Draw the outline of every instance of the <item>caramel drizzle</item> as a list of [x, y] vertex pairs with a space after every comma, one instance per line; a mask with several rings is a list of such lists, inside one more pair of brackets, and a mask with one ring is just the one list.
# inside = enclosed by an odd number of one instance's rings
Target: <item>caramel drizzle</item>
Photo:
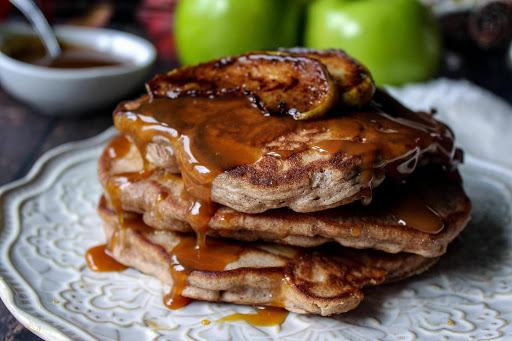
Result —
[[85, 256], [88, 267], [92, 270], [96, 272], [122, 271], [126, 269], [126, 266], [118, 262], [113, 258], [109, 255], [105, 244], [88, 249]]
[[[119, 129], [134, 140], [145, 157], [145, 146], [157, 135], [166, 137], [173, 145], [185, 181], [192, 195], [203, 200], [209, 200], [209, 184], [220, 173], [244, 165], [253, 163], [266, 154], [280, 155], [285, 158], [297, 152], [316, 146], [301, 146], [285, 151], [272, 149], [268, 144], [282, 136], [292, 133], [309, 132], [329, 132], [332, 141], [319, 142], [318, 150], [323, 150], [330, 154], [341, 153], [351, 156], [363, 152], [363, 158], [369, 157], [368, 168], [371, 172], [377, 156], [381, 159], [391, 176], [402, 178], [413, 171], [420, 154], [427, 151], [440, 157], [447, 164], [453, 161], [454, 151], [452, 134], [447, 127], [433, 120], [426, 114], [411, 112], [401, 106], [396, 117], [383, 112], [384, 105], [369, 108], [364, 112], [351, 112], [312, 121], [296, 121], [289, 117], [265, 116], [246, 98], [196, 98], [185, 97], [176, 99], [158, 98], [149, 101], [145, 100], [136, 108], [121, 105], [116, 111], [115, 117], [120, 114], [128, 116], [130, 124], [125, 128], [116, 120]], [[345, 143], [344, 148], [329, 148], [326, 144]], [[385, 95], [381, 94], [383, 101], [391, 102]], [[394, 107], [400, 104], [392, 102]]]
[[[171, 292], [164, 297], [164, 304], [171, 309], [178, 309], [186, 305], [192, 300], [181, 295], [187, 284], [187, 279], [190, 273], [196, 270], [218, 272], [224, 270], [227, 265], [238, 260], [244, 249], [242, 245], [209, 238], [207, 243], [200, 248], [196, 246], [196, 237], [189, 235], [180, 235], [180, 242], [169, 252], [170, 266], [169, 270], [173, 281]], [[126, 267], [110, 257], [108, 253], [116, 247], [126, 230], [129, 229], [138, 231], [147, 236], [157, 232], [144, 223], [141, 216], [133, 213], [125, 213], [123, 219], [118, 221], [119, 228], [116, 229], [110, 239], [108, 245], [102, 245], [90, 249], [87, 253], [86, 260], [90, 268], [95, 271], [123, 271]], [[100, 207], [106, 207], [106, 200], [103, 196], [100, 201]]]
[[[115, 211], [117, 212], [120, 223], [123, 224], [124, 219], [122, 205], [120, 198], [120, 193], [124, 186], [128, 185], [140, 180], [146, 179], [152, 174], [145, 166], [143, 169], [137, 172], [116, 173], [115, 175], [109, 174], [106, 183], [106, 189], [111, 203]], [[104, 151], [109, 156], [110, 160], [120, 160], [130, 152], [131, 144], [126, 137], [122, 135], [118, 135], [111, 140]], [[111, 169], [109, 168], [105, 170], [110, 173]], [[109, 162], [109, 166], [111, 166], [111, 162]]]
[[[324, 154], [360, 155], [361, 159], [360, 178], [367, 185], [363, 192], [363, 202], [370, 204], [374, 169], [384, 167], [390, 176], [401, 179], [413, 172], [420, 162], [422, 153], [428, 152], [450, 167], [456, 163], [453, 135], [449, 129], [426, 114], [412, 113], [383, 92], [378, 92], [372, 107], [365, 112], [350, 112], [337, 117], [329, 116], [323, 119], [311, 121], [296, 121], [289, 117], [264, 116], [247, 98], [197, 98], [185, 97], [176, 99], [156, 98], [149, 101], [145, 99], [138, 105], [130, 103], [120, 105], [114, 115], [116, 125], [120, 131], [136, 143], [144, 161], [144, 167], [140, 172], [117, 174], [107, 180], [107, 192], [116, 211], [123, 212], [118, 193], [125, 184], [148, 178], [151, 174], [146, 156], [146, 145], [152, 142], [154, 136], [163, 136], [172, 144], [181, 172], [185, 187], [184, 198], [190, 203], [187, 212], [188, 221], [196, 232], [196, 239], [184, 239], [172, 252], [172, 263], [170, 270], [174, 283], [171, 293], [164, 298], [165, 304], [173, 309], [186, 305], [189, 300], [180, 295], [186, 285], [187, 276], [197, 265], [204, 266], [199, 260], [213, 257], [222, 269], [233, 259], [225, 263], [219, 259], [229, 254], [222, 246], [218, 255], [213, 251], [215, 247], [206, 243], [206, 234], [210, 220], [217, 210], [211, 199], [211, 182], [222, 172], [231, 170], [239, 166], [254, 163], [262, 157], [279, 157], [285, 159], [298, 152], [308, 149]], [[430, 222], [434, 228], [429, 233], [442, 230], [436, 219], [443, 221], [426, 204], [408, 206], [397, 206], [393, 212], [399, 217], [398, 223], [426, 231]], [[292, 133], [323, 132], [329, 132], [331, 139], [287, 150], [272, 149], [268, 144], [280, 137]], [[110, 146], [108, 152], [112, 159], [122, 157], [129, 150], [128, 139], [119, 136]], [[429, 216], [427, 224], [413, 219], [414, 214], [406, 214], [411, 209], [421, 216], [426, 210]], [[115, 118], [125, 114], [130, 123], [125, 126]], [[383, 111], [390, 107], [397, 115], [391, 116]], [[164, 195], [156, 201], [166, 200]], [[124, 223], [121, 213], [120, 224]], [[235, 249], [231, 254], [238, 254]]]
[[170, 271], [173, 281], [171, 292], [164, 297], [164, 304], [171, 309], [178, 309], [188, 304], [190, 300], [182, 295], [188, 277], [191, 272], [195, 270], [210, 271], [218, 272], [224, 270], [227, 265], [237, 260], [244, 249], [241, 245], [229, 243], [213, 239], [208, 239], [200, 248], [196, 246], [196, 239], [191, 236], [183, 236], [181, 241], [171, 252], [171, 260]]
[[440, 215], [421, 199], [412, 195], [398, 201], [390, 207], [390, 211], [394, 214], [395, 220], [395, 224], [413, 228], [425, 233], [434, 234], [440, 233], [444, 227], [444, 222]]
[[[374, 169], [384, 167], [390, 176], [401, 179], [412, 173], [420, 162], [423, 153], [428, 152], [449, 166], [455, 162], [454, 155], [453, 135], [447, 127], [433, 120], [428, 114], [412, 113], [383, 92], [378, 93], [372, 107], [366, 108], [364, 112], [351, 112], [312, 121], [296, 121], [289, 117], [267, 117], [246, 98], [215, 98], [185, 97], [176, 99], [156, 98], [149, 101], [145, 98], [138, 104], [131, 103], [119, 106], [114, 116], [117, 128], [136, 142], [144, 159], [146, 154], [145, 146], [157, 135], [167, 138], [173, 146], [181, 171], [187, 193], [196, 202], [189, 207], [207, 206], [204, 212], [214, 212], [210, 198], [212, 180], [222, 172], [231, 170], [239, 166], [253, 163], [265, 156], [274, 156], [286, 158], [307, 148], [325, 154], [340, 154], [361, 157], [361, 179], [368, 189], [364, 194], [368, 203], [371, 199], [371, 186]], [[323, 132], [329, 133], [330, 140], [297, 147], [290, 150], [279, 150], [269, 147], [269, 143], [291, 133]], [[196, 231], [202, 231], [204, 219], [200, 218], [191, 209], [189, 213], [192, 225]], [[389, 107], [398, 112], [394, 117], [382, 111]], [[123, 120], [115, 119], [120, 115], [125, 115], [130, 123], [123, 127]]]
[[143, 170], [139, 172], [119, 173], [114, 176], [110, 176], [107, 181], [106, 189], [114, 209], [118, 213], [118, 217], [121, 224], [123, 224], [124, 220], [124, 212], [122, 208], [122, 204], [120, 198], [120, 193], [124, 186], [131, 184], [135, 182], [149, 178], [153, 172]]
[[[188, 304], [191, 300], [181, 295], [186, 283], [188, 275], [192, 270], [190, 263], [197, 263], [202, 259], [211, 260], [211, 256], [216, 256], [210, 245], [206, 246], [206, 234], [209, 218], [204, 218], [214, 214], [206, 210], [213, 205], [204, 204], [201, 200], [189, 200], [190, 206], [187, 211], [189, 221], [193, 221], [198, 229], [196, 239], [186, 237], [172, 252], [172, 263], [170, 271], [173, 282], [172, 291], [164, 297], [164, 304], [172, 309], [178, 309]], [[140, 221], [131, 219], [126, 221], [120, 198], [120, 194], [124, 186], [147, 178], [151, 176], [147, 161], [144, 159], [143, 169], [137, 172], [121, 173], [109, 176], [106, 182], [106, 189], [112, 205], [118, 215], [119, 223], [122, 228], [134, 227], [145, 228], [144, 224]], [[105, 150], [111, 160], [117, 160], [127, 155], [130, 150], [131, 144], [125, 136], [121, 135], [113, 138]], [[95, 259], [102, 264], [106, 264], [105, 260], [101, 261], [95, 248], [93, 253], [87, 252], [87, 263], [92, 270], [96, 269], [95, 263], [90, 263]], [[169, 195], [161, 191], [156, 198], [155, 207]], [[116, 231], [112, 237], [109, 248], [113, 248], [120, 232]], [[194, 246], [189, 245], [192, 239], [195, 244]], [[221, 260], [218, 266], [223, 266]], [[188, 193], [182, 193], [189, 197]], [[231, 260], [232, 256], [226, 259]], [[91, 255], [96, 255], [93, 259]]]
[[[254, 246], [240, 243], [233, 243], [217, 239], [209, 238], [202, 248], [196, 247], [196, 240], [194, 236], [180, 234], [180, 242], [169, 252], [170, 266], [170, 272], [173, 283], [170, 293], [164, 296], [163, 303], [169, 308], [174, 310], [179, 309], [190, 303], [191, 299], [182, 295], [187, 285], [187, 279], [192, 272], [197, 270], [201, 271], [222, 272], [227, 265], [237, 261], [246, 249], [255, 247]], [[90, 267], [96, 271], [123, 271], [126, 267], [108, 256], [108, 251], [115, 248], [125, 230], [130, 229], [141, 232], [147, 237], [154, 233], [158, 233], [144, 223], [141, 216], [133, 213], [127, 213], [123, 224], [119, 224], [110, 240], [108, 245], [101, 245], [91, 249], [95, 253], [102, 251], [102, 258], [97, 257], [102, 263], [100, 270]], [[242, 313], [237, 317], [227, 317], [222, 321], [232, 321], [243, 319], [258, 326], [282, 324], [289, 313], [283, 309], [272, 307], [264, 308], [258, 308], [257, 314], [248, 315], [246, 320]], [[282, 307], [285, 299], [279, 291], [271, 303], [275, 306]], [[282, 287], [293, 285], [289, 277], [283, 276], [281, 283]], [[293, 258], [296, 253], [291, 251], [286, 252], [286, 249], [295, 250], [283, 247], [283, 254]], [[99, 206], [104, 206], [106, 202], [103, 196]], [[105, 259], [112, 262], [113, 267], [105, 263]], [[99, 264], [98, 260], [93, 264]], [[116, 263], [119, 267], [115, 267]]]
[[281, 325], [286, 319], [289, 313], [289, 312], [281, 308], [271, 307], [255, 307], [257, 313], [251, 313], [247, 314], [237, 313], [223, 317], [215, 322], [245, 321], [252, 325], [257, 326], [270, 326]]

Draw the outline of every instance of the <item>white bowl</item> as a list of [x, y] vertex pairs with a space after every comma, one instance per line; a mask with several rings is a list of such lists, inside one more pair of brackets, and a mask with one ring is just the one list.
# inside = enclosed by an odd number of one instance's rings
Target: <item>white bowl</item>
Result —
[[[57, 37], [62, 41], [104, 52], [132, 62], [125, 65], [108, 67], [101, 67], [82, 69], [59, 69], [33, 65], [13, 59], [0, 51], [0, 81], [4, 90], [16, 98], [36, 108], [45, 114], [67, 116], [79, 114], [96, 109], [112, 105], [138, 87], [142, 87], [150, 69], [156, 58], [156, 51], [153, 45], [146, 40], [128, 33], [113, 30], [65, 26], [57, 26], [56, 32]], [[31, 32], [29, 27], [17, 25], [3, 26], [0, 31], [0, 47], [6, 38], [15, 34], [26, 34]]]

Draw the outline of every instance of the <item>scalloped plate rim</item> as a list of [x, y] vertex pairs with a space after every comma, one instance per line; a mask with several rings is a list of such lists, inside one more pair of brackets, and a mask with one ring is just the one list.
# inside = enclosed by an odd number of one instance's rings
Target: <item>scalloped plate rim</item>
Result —
[[[77, 141], [69, 142], [48, 150], [39, 157], [30, 170], [24, 177], [4, 185], [0, 187], [0, 207], [2, 212], [4, 206], [3, 202], [5, 195], [12, 191], [23, 187], [33, 182], [40, 174], [43, 168], [52, 160], [62, 156], [71, 151], [76, 151], [82, 149], [88, 149], [105, 142], [116, 133], [115, 127], [111, 126], [101, 133], [89, 138]], [[47, 322], [43, 321], [18, 307], [14, 298], [15, 293], [3, 279], [0, 282], [0, 298], [6, 307], [21, 324], [28, 329], [41, 338], [59, 341], [73, 340], [56, 328]], [[77, 330], [88, 335], [92, 340], [96, 339], [82, 329], [62, 318], [50, 312], [43, 308], [48, 313], [59, 319], [64, 323]], [[31, 287], [8, 260], [11, 269], [15, 271], [18, 280], [22, 282], [30, 289], [31, 293], [35, 294], [35, 290]], [[9, 251], [13, 241], [5, 245], [0, 244], [1, 257], [5, 260], [10, 257], [4, 257]], [[4, 217], [0, 217], [0, 233], [2, 233], [4, 226]], [[17, 230], [19, 231], [19, 224], [17, 224]], [[39, 298], [36, 303], [40, 305]]]

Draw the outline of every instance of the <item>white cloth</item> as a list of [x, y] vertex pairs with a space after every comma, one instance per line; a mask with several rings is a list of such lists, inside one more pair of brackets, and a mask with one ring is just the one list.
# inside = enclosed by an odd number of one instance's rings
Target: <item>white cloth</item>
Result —
[[484, 89], [464, 80], [437, 79], [426, 83], [409, 84], [400, 88], [390, 87], [386, 89], [407, 106], [415, 110], [428, 111], [433, 108], [437, 110], [436, 118], [448, 124], [454, 130], [456, 143], [468, 154], [495, 162], [505, 166], [512, 167], [512, 106], [502, 99]]

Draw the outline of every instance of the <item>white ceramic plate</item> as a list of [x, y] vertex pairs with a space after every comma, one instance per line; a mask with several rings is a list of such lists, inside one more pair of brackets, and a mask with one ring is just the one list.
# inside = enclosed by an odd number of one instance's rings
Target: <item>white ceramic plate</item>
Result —
[[[0, 214], [1, 220], [0, 243], [0, 296], [10, 311], [30, 330], [47, 340], [157, 340], [204, 339], [225, 340], [229, 339], [316, 340], [434, 339], [439, 340], [457, 339], [470, 340], [499, 339], [512, 334], [512, 170], [469, 156], [461, 169], [467, 191], [474, 204], [473, 219], [449, 251], [433, 269], [424, 274], [397, 284], [366, 288], [364, 302], [354, 311], [331, 318], [290, 314], [281, 327], [253, 327], [244, 322], [216, 323], [217, 319], [235, 312], [252, 312], [252, 307], [195, 302], [176, 312], [163, 307], [162, 295], [170, 290], [157, 280], [130, 269], [120, 273], [96, 273], [89, 270], [84, 261], [84, 251], [105, 241], [100, 222], [95, 211], [101, 189], [96, 177], [96, 160], [105, 143], [115, 132], [111, 129], [87, 141], [64, 145], [47, 153], [39, 160], [26, 178], [3, 187], [0, 191]], [[205, 319], [213, 322], [208, 325], [200, 324]]]

